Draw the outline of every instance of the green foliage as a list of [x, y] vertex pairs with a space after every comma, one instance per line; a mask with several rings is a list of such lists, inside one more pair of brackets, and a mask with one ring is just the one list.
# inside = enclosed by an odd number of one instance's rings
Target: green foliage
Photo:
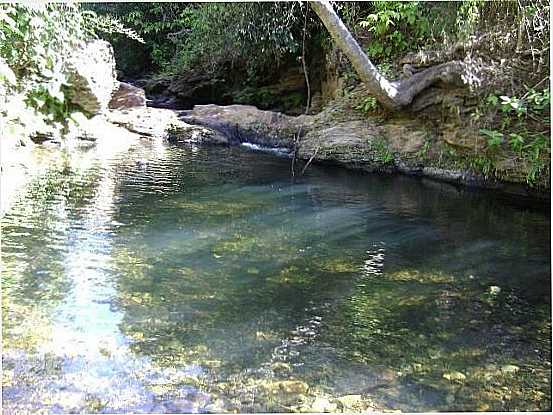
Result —
[[354, 108], [361, 111], [366, 114], [371, 113], [375, 111], [379, 108], [378, 102], [375, 97], [369, 96], [368, 96], [357, 106]]
[[254, 105], [262, 109], [271, 109], [283, 112], [298, 112], [298, 108], [304, 108], [305, 104], [305, 96], [299, 92], [282, 93], [268, 87], [246, 87], [233, 94], [233, 102], [240, 104]]
[[358, 23], [360, 27], [367, 29], [372, 34], [372, 39], [367, 48], [368, 55], [372, 58], [389, 58], [424, 43], [431, 33], [432, 22], [429, 17], [428, 13], [424, 13], [424, 5], [419, 2], [407, 2], [391, 1], [389, 2], [372, 2], [373, 11]]
[[503, 133], [500, 132], [495, 130], [481, 129], [480, 128], [480, 133], [486, 137], [487, 139], [488, 147], [491, 148], [495, 148], [499, 147], [499, 145], [503, 143], [504, 139]]
[[[520, 27], [526, 36], [522, 38], [527, 42], [529, 47], [533, 53], [548, 50], [550, 43], [550, 2], [546, 0], [527, 0], [517, 2], [518, 10], [518, 18]], [[533, 65], [537, 63], [534, 55], [532, 55]]]
[[500, 96], [501, 101], [500, 106], [502, 112], [507, 113], [515, 113], [517, 117], [521, 117], [528, 111], [522, 100], [516, 97]]
[[548, 110], [550, 106], [550, 90], [547, 88], [541, 91], [542, 92], [530, 88], [525, 98], [532, 111], [536, 112]]
[[524, 137], [519, 134], [515, 133], [511, 133], [510, 135], [509, 133], [509, 143], [512, 149], [517, 153], [521, 153], [522, 150], [525, 142]]
[[[501, 131], [496, 128], [481, 128], [480, 133], [487, 139], [488, 151], [494, 152], [499, 150], [504, 144], [509, 144], [504, 150], [513, 152], [528, 166], [526, 181], [531, 186], [535, 185], [540, 175], [548, 168], [550, 161], [550, 137], [549, 133], [550, 123], [550, 91], [548, 87], [540, 90], [533, 88], [527, 88], [527, 92], [521, 97], [493, 94], [489, 95], [485, 100], [484, 106], [479, 112], [478, 120], [482, 117], [484, 113], [491, 114], [493, 120], [489, 124], [501, 126]], [[538, 127], [548, 129], [545, 131], [537, 131]]]
[[393, 163], [394, 159], [393, 154], [388, 147], [386, 140], [382, 138], [377, 138], [371, 143], [371, 147], [374, 152], [375, 160], [380, 162], [384, 165], [388, 165]]
[[293, 61], [297, 58], [303, 38], [304, 13], [308, 18], [308, 41], [317, 34], [309, 28], [320, 25], [318, 20], [305, 5], [294, 2], [249, 2], [245, 3], [143, 3], [94, 4], [87, 6], [101, 15], [114, 17], [133, 29], [145, 39], [145, 49], [117, 35], [108, 35], [107, 39], [114, 45], [119, 69], [132, 76], [149, 71], [179, 73], [192, 70], [229, 75], [229, 68], [240, 68], [241, 76], [253, 80], [276, 71], [280, 63]]
[[473, 168], [478, 171], [482, 172], [486, 178], [492, 175], [496, 169], [495, 158], [485, 155], [480, 155], [482, 156], [477, 156], [471, 159]]
[[67, 107], [65, 100], [65, 92], [68, 82], [63, 71], [64, 59], [76, 48], [83, 44], [91, 35], [84, 24], [84, 19], [75, 6], [63, 4], [37, 5], [15, 5], [5, 4], [0, 6], [0, 63], [2, 61], [5, 96], [5, 107], [0, 112], [5, 123], [8, 136], [29, 135], [49, 124], [63, 120]]
[[530, 162], [527, 178], [527, 184], [534, 185], [539, 176], [550, 164], [550, 156], [551, 148], [550, 137], [547, 137], [542, 134], [536, 134], [534, 140], [529, 144], [522, 148], [526, 151], [527, 157]]
[[173, 58], [177, 49], [177, 43], [185, 32], [190, 29], [193, 10], [197, 6], [190, 3], [135, 3], [96, 3], [85, 6], [96, 12], [103, 19], [120, 21], [127, 27], [132, 28], [134, 32], [139, 33], [144, 46], [140, 46], [129, 40], [135, 37], [121, 36], [121, 33], [104, 31], [106, 39], [114, 45], [119, 68], [131, 75], [152, 67], [159, 70], [167, 66]]
[[303, 12], [298, 4], [273, 2], [265, 3], [255, 3], [217, 3], [203, 4], [193, 10], [190, 30], [178, 45], [175, 69], [180, 71], [195, 67], [199, 67], [209, 71], [217, 71], [228, 65], [245, 69], [252, 77], [261, 71], [271, 71], [285, 60], [298, 53], [301, 43], [301, 32], [303, 21]]
[[431, 137], [427, 137], [424, 142], [420, 149], [416, 152], [416, 157], [419, 159], [423, 159], [427, 158], [432, 147], [432, 139]]
[[96, 37], [96, 31], [103, 30], [123, 33], [137, 39], [134, 32], [127, 30], [115, 20], [99, 19], [93, 12], [83, 12], [76, 4], [58, 4], [39, 3], [35, 4], [0, 4], [0, 90], [2, 99], [0, 109], [0, 115], [5, 126], [6, 135], [10, 137], [30, 136], [38, 131], [47, 131], [61, 134], [70, 113], [74, 111], [67, 98], [67, 92], [70, 87], [65, 70], [67, 60], [75, 50], [81, 47], [88, 41]]
[[458, 37], [464, 40], [468, 38], [475, 30], [480, 20], [480, 7], [485, 3], [481, 0], [467, 0], [460, 2], [460, 5], [456, 21], [456, 25], [458, 29]]
[[134, 30], [125, 26], [120, 20], [108, 15], [98, 15], [92, 11], [82, 12], [82, 16], [85, 17], [85, 25], [95, 33], [103, 33], [111, 36], [119, 34], [131, 40], [141, 43], [145, 43], [144, 39]]
[[237, 103], [252, 104], [257, 105], [262, 108], [267, 108], [274, 101], [275, 97], [272, 91], [268, 88], [261, 87], [261, 88], [246, 87], [236, 94], [234, 98]]

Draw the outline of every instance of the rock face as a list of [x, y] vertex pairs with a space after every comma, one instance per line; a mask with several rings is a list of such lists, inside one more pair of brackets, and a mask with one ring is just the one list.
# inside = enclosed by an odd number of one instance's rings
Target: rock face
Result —
[[227, 137], [230, 144], [238, 144], [244, 142], [248, 142], [265, 146], [292, 148], [294, 137], [298, 133], [303, 134], [310, 122], [311, 117], [306, 116], [294, 117], [274, 112], [260, 110], [253, 106], [239, 105], [220, 106], [216, 105], [196, 105], [192, 111], [181, 111], [181, 119], [188, 124], [201, 125], [217, 132], [221, 135]]
[[190, 108], [196, 104], [207, 104], [211, 102], [225, 102], [221, 97], [221, 93], [226, 87], [226, 83], [222, 80], [214, 78], [206, 74], [189, 73], [173, 78], [169, 84], [167, 90], [170, 95], [175, 96], [184, 108]]
[[220, 135], [215, 131], [200, 126], [188, 124], [179, 119], [176, 112], [171, 110], [155, 108], [139, 107], [109, 111], [106, 116], [109, 122], [124, 128], [131, 132], [139, 135], [143, 137], [154, 138], [163, 138], [173, 141], [201, 143], [205, 142], [221, 144], [228, 144], [226, 137]]
[[117, 87], [114, 56], [112, 47], [108, 42], [101, 40], [96, 40], [88, 43], [74, 53], [69, 59], [65, 71], [71, 86], [69, 98], [72, 103], [78, 105], [81, 109], [90, 114], [97, 114], [106, 111], [111, 98], [112, 93]]
[[180, 119], [188, 124], [201, 126], [211, 133], [202, 135], [200, 142], [234, 145], [247, 142], [267, 147], [284, 147], [292, 150], [295, 146], [295, 138], [300, 136], [297, 158], [341, 165], [370, 172], [400, 173], [430, 178], [451, 183], [492, 189], [516, 196], [533, 197], [541, 199], [548, 198], [549, 194], [528, 189], [524, 183], [504, 181], [483, 176], [457, 161], [442, 161], [447, 153], [448, 138], [446, 125], [439, 130], [432, 124], [415, 117], [401, 117], [384, 119], [377, 116], [368, 116], [357, 113], [349, 106], [342, 108], [329, 107], [319, 114], [294, 117], [274, 112], [260, 110], [253, 106], [239, 105], [220, 106], [216, 105], [196, 105], [193, 110], [180, 112]]
[[146, 107], [146, 99], [144, 90], [127, 83], [123, 82], [119, 82], [118, 89], [114, 92], [108, 105], [109, 109], [121, 109], [137, 107]]
[[373, 171], [386, 170], [386, 165], [393, 161], [385, 158], [385, 149], [381, 147], [379, 139], [379, 129], [358, 120], [340, 122], [330, 126], [322, 126], [311, 129], [302, 140], [298, 152], [299, 158], [308, 159], [315, 154], [316, 160], [342, 164], [367, 171]]

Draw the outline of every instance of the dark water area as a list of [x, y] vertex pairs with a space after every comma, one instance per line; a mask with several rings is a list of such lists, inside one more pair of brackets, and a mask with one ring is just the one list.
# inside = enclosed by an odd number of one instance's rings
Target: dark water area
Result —
[[207, 148], [148, 143], [134, 147], [129, 154], [94, 161], [89, 169], [73, 165], [53, 169], [35, 181], [2, 219], [3, 403], [4, 413], [130, 412], [165, 413], [202, 412], [303, 412], [384, 410], [419, 411], [546, 411], [551, 409], [551, 225], [549, 212], [510, 203], [487, 193], [462, 190], [449, 185], [403, 177], [356, 174], [345, 170], [311, 166], [306, 175], [292, 184], [288, 159], [238, 148]]

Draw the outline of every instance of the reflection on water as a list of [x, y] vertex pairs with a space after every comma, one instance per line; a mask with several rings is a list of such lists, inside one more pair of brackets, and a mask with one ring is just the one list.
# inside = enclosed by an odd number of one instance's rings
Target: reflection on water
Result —
[[75, 162], [37, 179], [2, 221], [3, 301], [3, 396], [5, 413], [36, 412], [253, 412], [401, 410], [405, 411], [550, 410], [550, 220], [544, 213], [514, 206], [486, 195], [406, 178], [359, 175], [336, 169], [311, 168], [306, 177], [292, 185], [287, 160], [241, 149], [176, 147], [155, 143], [135, 146], [131, 157], [102, 158], [83, 169]]

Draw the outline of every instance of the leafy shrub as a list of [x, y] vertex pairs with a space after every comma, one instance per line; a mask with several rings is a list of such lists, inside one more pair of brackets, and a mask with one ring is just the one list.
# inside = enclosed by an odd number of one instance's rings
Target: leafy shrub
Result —
[[[528, 88], [526, 93], [521, 97], [493, 94], [486, 97], [484, 111], [493, 114], [499, 114], [499, 120], [493, 120], [488, 123], [501, 125], [502, 131], [496, 129], [486, 128], [480, 129], [480, 133], [487, 138], [488, 151], [497, 151], [503, 144], [508, 144], [507, 150], [511, 150], [524, 162], [528, 165], [526, 182], [531, 186], [535, 185], [540, 174], [545, 171], [550, 162], [551, 145], [549, 132], [550, 124], [550, 88], [539, 90], [535, 88]], [[548, 129], [545, 131], [535, 130], [539, 127]]]
[[66, 98], [69, 85], [64, 68], [67, 59], [73, 51], [95, 37], [98, 30], [117, 31], [140, 40], [136, 33], [126, 29], [115, 20], [99, 18], [93, 12], [82, 12], [78, 5], [68, 4], [28, 3], [30, 4], [0, 4], [0, 89], [3, 100], [0, 113], [7, 136], [29, 136], [38, 131], [48, 131], [61, 134], [65, 123], [70, 114], [78, 109], [72, 107]]
[[480, 133], [484, 135], [487, 139], [488, 147], [491, 148], [495, 148], [499, 147], [499, 145], [503, 143], [504, 139], [504, 134], [496, 130], [480, 129]]
[[367, 16], [358, 22], [359, 26], [368, 30], [371, 35], [371, 40], [367, 47], [367, 53], [371, 58], [388, 59], [410, 49], [416, 48], [427, 42], [432, 33], [432, 27], [437, 21], [437, 16], [431, 16], [429, 9], [419, 2], [410, 2], [392, 1], [386, 2], [376, 1], [371, 3], [373, 9]]
[[301, 32], [303, 20], [303, 12], [297, 3], [281, 3], [277, 2], [259, 3], [217, 3], [203, 4], [194, 10], [189, 33], [179, 43], [175, 63], [177, 71], [195, 66], [210, 70], [217, 70], [228, 64], [245, 69], [252, 75], [264, 70], [273, 68], [283, 61], [298, 53], [301, 43]]
[[190, 28], [193, 11], [198, 6], [191, 3], [151, 3], [147, 2], [141, 3], [136, 2], [130, 3], [94, 3], [83, 6], [89, 9], [95, 11], [98, 15], [107, 19], [115, 19], [140, 34], [145, 45], [140, 45], [127, 36], [117, 33], [103, 31], [106, 40], [113, 44], [118, 68], [128, 75], [137, 75], [146, 70], [161, 70], [169, 65], [176, 53], [178, 43]]
[[375, 97], [369, 96], [368, 96], [357, 106], [354, 108], [361, 111], [367, 114], [373, 112], [379, 107], [378, 102]]

